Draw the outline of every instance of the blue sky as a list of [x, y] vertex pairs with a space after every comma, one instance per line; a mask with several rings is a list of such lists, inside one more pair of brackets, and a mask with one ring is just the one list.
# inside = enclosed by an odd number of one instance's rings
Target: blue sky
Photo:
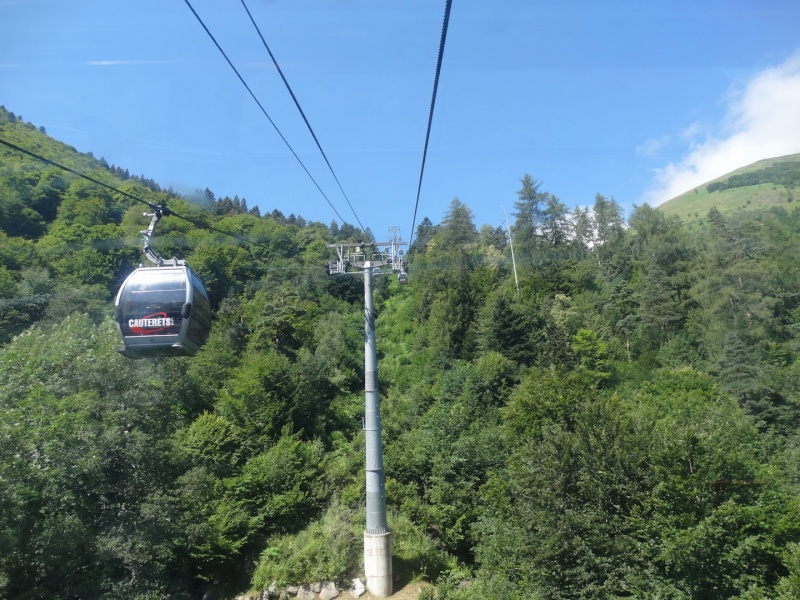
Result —
[[[477, 224], [503, 224], [503, 207], [512, 214], [520, 179], [527, 172], [570, 207], [591, 204], [596, 193], [612, 196], [625, 208], [648, 201], [653, 205], [721, 174], [763, 158], [800, 152], [800, 3], [795, 1], [590, 1], [454, 0], [418, 215], [439, 223], [454, 196], [472, 208]], [[302, 169], [182, 0], [0, 0], [0, 104], [70, 145], [182, 192], [209, 187], [218, 197], [238, 195], [265, 212], [277, 209], [327, 223], [338, 217]], [[396, 225], [409, 239], [445, 0], [245, 0], [307, 115], [359, 219], [381, 240]], [[240, 0], [191, 0], [192, 4], [339, 213], [352, 224], [357, 222], [287, 93]]]

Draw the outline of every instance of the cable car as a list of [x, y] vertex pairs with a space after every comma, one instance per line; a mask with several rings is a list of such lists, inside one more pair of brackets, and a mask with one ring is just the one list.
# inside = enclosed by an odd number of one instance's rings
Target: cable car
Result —
[[171, 356], [194, 356], [205, 341], [210, 327], [211, 311], [207, 294], [202, 283], [186, 264], [174, 266], [139, 267], [126, 280], [120, 289], [115, 302], [115, 320], [124, 345], [117, 350], [129, 359], [164, 355]]
[[404, 285], [408, 283], [408, 276], [406, 272], [403, 271], [398, 274], [398, 282], [402, 285]]
[[152, 218], [149, 227], [142, 233], [144, 240], [144, 255], [157, 266], [147, 267], [139, 266], [122, 284], [115, 301], [114, 316], [123, 344], [118, 350], [123, 355], [130, 358], [140, 358], [154, 356], [194, 356], [205, 341], [210, 328], [211, 318], [211, 308], [207, 293], [201, 281], [184, 261], [174, 258], [166, 262], [149, 244], [155, 225], [163, 214], [169, 214], [164, 205], [154, 206], [155, 214], [144, 213]]

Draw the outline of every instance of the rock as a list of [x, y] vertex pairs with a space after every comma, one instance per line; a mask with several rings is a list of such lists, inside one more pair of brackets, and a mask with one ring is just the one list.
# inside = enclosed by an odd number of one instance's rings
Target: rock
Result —
[[351, 585], [348, 589], [348, 592], [354, 597], [358, 598], [365, 594], [366, 590], [364, 583], [358, 578], [354, 578]]
[[267, 590], [263, 590], [259, 600], [276, 600], [279, 596], [277, 589], [277, 584], [274, 580], [270, 585]]
[[321, 592], [322, 588], [322, 584], [321, 582], [317, 582], [311, 585], [311, 589], [315, 594], [319, 594]]
[[325, 582], [322, 587], [322, 589], [319, 594], [320, 600], [332, 600], [337, 597], [338, 597], [340, 593], [333, 582]]
[[291, 586], [287, 587], [286, 592], [290, 597], [294, 597], [297, 596], [299, 590], [298, 586]]
[[301, 585], [296, 597], [300, 600], [314, 600], [316, 595], [314, 591], [312, 591], [312, 588], [308, 583]]

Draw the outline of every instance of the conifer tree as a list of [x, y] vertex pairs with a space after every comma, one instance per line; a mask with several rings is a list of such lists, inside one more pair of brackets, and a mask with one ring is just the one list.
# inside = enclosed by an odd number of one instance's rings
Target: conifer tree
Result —
[[659, 339], [668, 338], [674, 324], [682, 318], [674, 296], [674, 291], [664, 273], [658, 265], [652, 263], [647, 269], [641, 296], [640, 319], [643, 325], [652, 333], [656, 334]]
[[567, 207], [558, 197], [548, 193], [545, 206], [542, 212], [542, 236], [547, 247], [555, 248], [564, 245], [569, 238], [570, 234], [570, 226], [567, 216]]
[[542, 183], [532, 178], [528, 173], [521, 178], [522, 187], [517, 193], [518, 198], [515, 204], [516, 211], [515, 213], [516, 219], [513, 229], [514, 239], [521, 253], [529, 253], [535, 248], [540, 231], [543, 209], [542, 205], [546, 200], [547, 194], [540, 191]]

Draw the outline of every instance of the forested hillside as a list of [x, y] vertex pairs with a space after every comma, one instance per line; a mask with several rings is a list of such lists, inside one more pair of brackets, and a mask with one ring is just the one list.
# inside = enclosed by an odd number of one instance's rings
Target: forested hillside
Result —
[[[512, 226], [516, 275], [504, 229], [475, 224], [470, 208], [456, 198], [438, 223], [424, 218], [409, 251], [409, 284], [401, 287], [394, 277], [376, 277], [376, 305], [387, 497], [398, 586], [417, 578], [431, 581], [428, 598], [798, 598], [800, 584], [800, 212], [792, 206], [726, 216], [712, 209], [697, 232], [645, 204], [625, 220], [615, 200], [598, 195], [591, 210], [569, 210], [538, 181], [521, 173]], [[0, 145], [0, 598], [228, 598], [253, 587], [329, 579], [343, 583], [360, 573], [364, 522], [363, 285], [359, 279], [327, 276], [328, 243], [364, 238], [354, 227], [247, 209], [247, 201], [200, 193], [202, 205], [61, 144], [2, 110], [0, 137], [130, 194], [235, 235], [238, 239], [170, 217], [160, 220], [154, 245], [162, 255], [186, 258], [209, 290], [215, 315], [208, 342], [195, 358], [129, 360], [119, 355], [112, 305], [118, 286], [141, 260], [142, 204]]]

